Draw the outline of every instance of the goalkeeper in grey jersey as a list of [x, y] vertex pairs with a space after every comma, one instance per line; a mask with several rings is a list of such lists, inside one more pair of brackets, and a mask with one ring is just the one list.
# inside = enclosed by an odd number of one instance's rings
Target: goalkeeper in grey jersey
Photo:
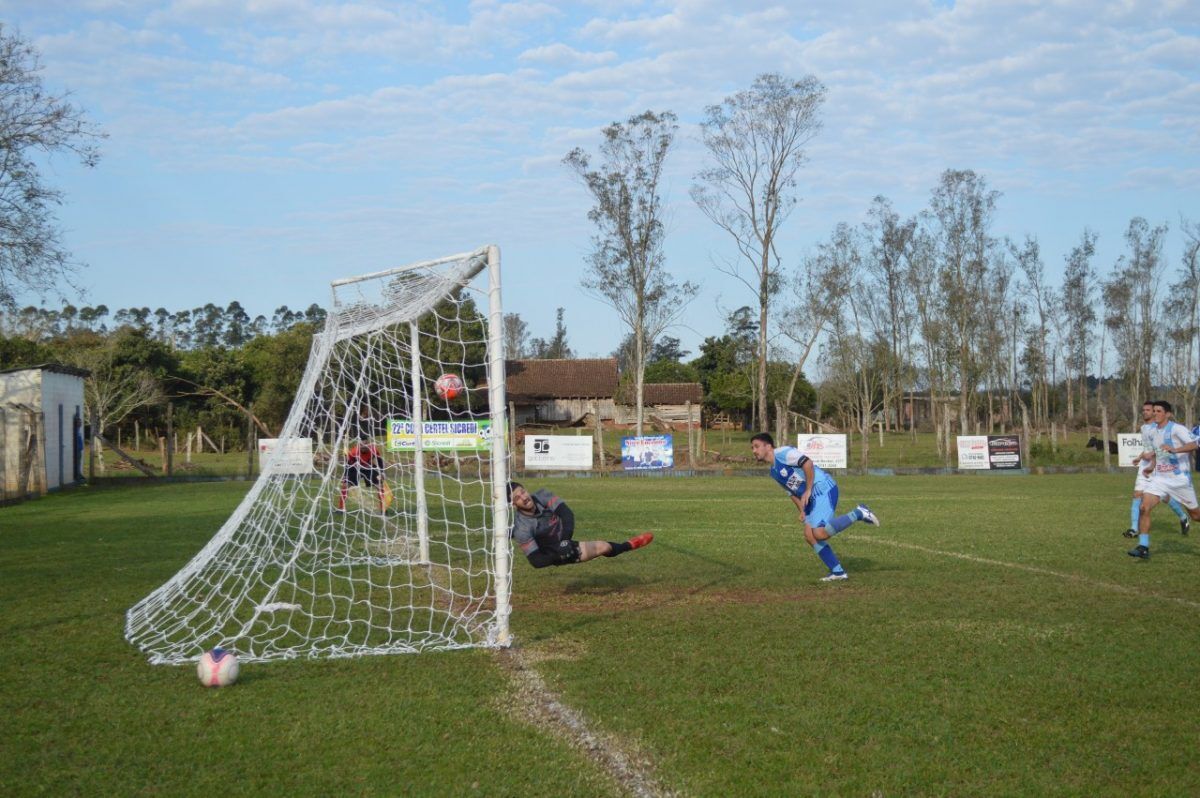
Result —
[[516, 511], [513, 516], [512, 537], [535, 568], [581, 563], [599, 556], [614, 557], [631, 550], [643, 547], [653, 540], [653, 533], [643, 533], [625, 542], [591, 541], [577, 541], [573, 540], [574, 526], [574, 514], [560, 498], [544, 488], [531, 494], [520, 483], [510, 482], [508, 488], [509, 500]]

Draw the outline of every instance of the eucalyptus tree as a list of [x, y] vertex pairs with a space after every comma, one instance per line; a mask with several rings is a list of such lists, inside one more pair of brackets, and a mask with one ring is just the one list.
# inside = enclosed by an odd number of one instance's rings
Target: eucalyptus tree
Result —
[[806, 146], [822, 127], [818, 115], [826, 94], [825, 86], [812, 75], [795, 80], [773, 73], [759, 75], [751, 86], [706, 109], [700, 135], [713, 165], [699, 171], [690, 194], [702, 212], [733, 239], [738, 254], [722, 270], [744, 283], [756, 296], [758, 314], [757, 373], [757, 410], [762, 428], [767, 428], [767, 372], [770, 305], [781, 286], [781, 261], [777, 246], [778, 232], [796, 205], [797, 175], [806, 159]]
[[[1083, 416], [1087, 420], [1087, 377], [1095, 335], [1095, 324], [1097, 317], [1094, 304], [1096, 296], [1096, 275], [1091, 263], [1095, 250], [1096, 234], [1085, 228], [1078, 243], [1066, 257], [1062, 294], [1062, 315], [1065, 332], [1064, 341], [1064, 363], [1069, 381], [1073, 376]], [[1067, 418], [1075, 417], [1074, 392], [1067, 388]]]
[[577, 147], [564, 158], [564, 164], [579, 176], [595, 202], [588, 215], [597, 228], [588, 269], [582, 281], [584, 288], [612, 307], [634, 337], [633, 366], [635, 374], [636, 434], [642, 436], [644, 416], [644, 378], [647, 355], [658, 336], [678, 319], [699, 288], [690, 282], [676, 283], [666, 268], [663, 246], [665, 231], [659, 185], [677, 127], [675, 114], [646, 111], [623, 122], [616, 122], [604, 128], [597, 165], [586, 151]]

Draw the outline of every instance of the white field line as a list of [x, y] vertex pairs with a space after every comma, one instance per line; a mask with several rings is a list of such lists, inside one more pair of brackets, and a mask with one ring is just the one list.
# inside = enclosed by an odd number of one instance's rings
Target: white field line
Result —
[[515, 647], [500, 651], [500, 660], [512, 676], [517, 688], [513, 707], [524, 721], [541, 729], [556, 738], [565, 737], [573, 747], [583, 751], [605, 774], [617, 782], [626, 793], [637, 798], [668, 798], [677, 794], [666, 789], [659, 783], [649, 762], [623, 750], [619, 742], [608, 736], [593, 732], [584, 716], [566, 704], [553, 692], [520, 649]]
[[1105, 590], [1143, 598], [1151, 598], [1176, 603], [1193, 608], [1200, 609], [1200, 602], [1141, 590], [1127, 585], [1096, 580], [1077, 574], [1056, 571], [1042, 567], [994, 559], [958, 552], [930, 548], [910, 543], [863, 535], [854, 536], [854, 542], [862, 541], [964, 560], [981, 564], [1002, 567], [1076, 582]]

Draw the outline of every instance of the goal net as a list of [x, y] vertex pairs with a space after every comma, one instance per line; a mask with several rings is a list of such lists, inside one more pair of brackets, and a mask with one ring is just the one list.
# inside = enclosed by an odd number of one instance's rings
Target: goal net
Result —
[[239, 506], [206, 546], [176, 575], [126, 612], [126, 638], [159, 664], [194, 660], [214, 645], [235, 650], [244, 661], [302, 657], [342, 657], [508, 644], [510, 561], [506, 486], [505, 405], [498, 248], [486, 249], [336, 282], [324, 332], [316, 335], [297, 396], [278, 439], [260, 442], [261, 474]]

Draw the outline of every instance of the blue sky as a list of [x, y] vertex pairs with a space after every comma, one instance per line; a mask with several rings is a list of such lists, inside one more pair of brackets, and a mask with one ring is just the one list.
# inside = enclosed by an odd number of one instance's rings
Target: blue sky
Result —
[[67, 245], [81, 262], [88, 304], [178, 309], [239, 300], [254, 314], [327, 303], [330, 280], [494, 243], [503, 249], [505, 309], [521, 313], [536, 337], [552, 335], [555, 306], [565, 306], [570, 343], [579, 355], [608, 355], [622, 336], [612, 312], [578, 286], [591, 235], [586, 192], [560, 162], [573, 146], [596, 150], [601, 126], [647, 109], [677, 112], [681, 126], [664, 187], [669, 270], [704, 287], [674, 334], [693, 352], [703, 336], [722, 332], [722, 310], [754, 302], [748, 289], [713, 266], [734, 256], [732, 244], [693, 206], [687, 191], [705, 161], [696, 126], [704, 107], [750, 84], [758, 73], [813, 74], [828, 86], [823, 124], [800, 178], [800, 204], [784, 229], [781, 252], [788, 267], [796, 264], [841, 221], [860, 222], [875, 194], [887, 195], [904, 216], [920, 211], [944, 168], [974, 168], [1001, 192], [995, 232], [1018, 239], [1034, 234], [1052, 275], [1087, 225], [1100, 234], [1096, 266], [1106, 272], [1123, 250], [1122, 234], [1133, 216], [1171, 225], [1166, 254], [1175, 268], [1181, 248], [1179, 218], [1200, 218], [1200, 2], [818, 0], [802, 3], [656, 2], [319, 2], [315, 0], [0, 0], [0, 19], [38, 47], [50, 89], [67, 90], [109, 134], [99, 167], [87, 171], [65, 157], [48, 162], [48, 179], [68, 194], [60, 215]]

